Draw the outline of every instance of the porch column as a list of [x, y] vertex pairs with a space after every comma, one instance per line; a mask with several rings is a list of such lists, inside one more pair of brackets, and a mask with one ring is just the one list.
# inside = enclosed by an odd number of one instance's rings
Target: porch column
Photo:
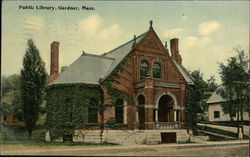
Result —
[[124, 109], [124, 114], [123, 121], [124, 119], [124, 124], [127, 124], [127, 101], [124, 101], [124, 106], [123, 111]]
[[136, 113], [136, 123], [139, 123], [139, 117], [138, 108], [137, 106]]
[[176, 110], [174, 110], [174, 122], [176, 122], [177, 118]]
[[156, 109], [155, 112], [155, 121], [158, 122], [158, 109]]

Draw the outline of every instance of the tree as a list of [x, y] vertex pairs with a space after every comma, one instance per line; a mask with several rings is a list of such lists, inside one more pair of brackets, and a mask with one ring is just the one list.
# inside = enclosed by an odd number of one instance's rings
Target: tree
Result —
[[1, 100], [3, 104], [3, 110], [4, 115], [14, 115], [18, 120], [22, 120], [22, 111], [20, 101], [20, 75], [16, 74], [14, 74], [7, 77], [3, 76], [1, 78], [2, 82], [1, 83], [2, 95]]
[[23, 121], [23, 113], [21, 101], [21, 92], [19, 87], [17, 90], [14, 90], [12, 103], [13, 109], [13, 113], [14, 117], [18, 119], [19, 121]]
[[2, 80], [1, 84], [2, 96], [5, 96], [7, 93], [17, 89], [18, 88], [18, 84], [20, 80], [20, 76], [18, 74], [14, 74], [7, 77], [7, 78], [4, 76], [1, 77], [1, 82]]
[[220, 65], [220, 73], [222, 81], [223, 88], [221, 88], [218, 92], [226, 101], [226, 102], [222, 104], [222, 105], [224, 112], [231, 114], [229, 115], [231, 116], [237, 114], [238, 130], [238, 134], [239, 132], [239, 118], [242, 123], [243, 119], [243, 112], [246, 111], [249, 113], [249, 81], [249, 72], [247, 71], [248, 67], [248, 60], [244, 53], [245, 52], [238, 47], [233, 50], [238, 53], [236, 54], [238, 55], [229, 58], [227, 61], [227, 66], [222, 63]]
[[195, 134], [196, 131], [197, 125], [197, 114], [199, 113], [203, 113], [206, 107], [206, 97], [205, 93], [208, 88], [207, 88], [208, 86], [206, 82], [205, 82], [203, 78], [203, 74], [198, 70], [196, 70], [190, 73], [193, 78], [194, 86], [188, 86], [186, 90], [185, 100], [186, 104], [186, 111], [188, 112], [188, 116], [187, 118], [189, 126], [191, 127]]
[[207, 81], [208, 88], [207, 91], [210, 92], [210, 96], [211, 96], [213, 92], [217, 89], [218, 85], [216, 82], [215, 77], [213, 76], [211, 76]]
[[34, 43], [32, 39], [29, 39], [25, 55], [23, 61], [23, 68], [21, 71], [21, 97], [22, 101], [21, 101], [23, 113], [23, 117], [26, 125], [26, 128], [28, 132], [31, 138], [32, 132], [39, 117], [39, 114], [40, 106], [42, 102], [45, 88], [47, 80], [46, 77], [45, 64], [41, 58], [39, 54], [39, 52]]

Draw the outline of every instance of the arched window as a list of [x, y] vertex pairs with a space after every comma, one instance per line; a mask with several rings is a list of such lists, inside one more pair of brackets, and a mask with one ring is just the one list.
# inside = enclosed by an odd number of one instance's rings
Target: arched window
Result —
[[147, 76], [148, 70], [148, 64], [145, 60], [141, 62], [140, 67], [140, 78], [141, 80], [145, 78]]
[[161, 78], [161, 68], [160, 63], [156, 62], [155, 64], [154, 62], [153, 69], [153, 78]]
[[123, 117], [124, 115], [123, 106], [124, 108], [123, 101], [124, 100], [120, 99], [116, 101], [115, 108], [115, 117], [116, 123], [124, 123]]
[[97, 123], [98, 121], [98, 104], [96, 100], [94, 99], [90, 99], [89, 103], [88, 112], [88, 122], [91, 123]]
[[145, 97], [143, 95], [139, 95], [137, 99], [138, 103], [138, 105], [144, 105], [145, 103]]

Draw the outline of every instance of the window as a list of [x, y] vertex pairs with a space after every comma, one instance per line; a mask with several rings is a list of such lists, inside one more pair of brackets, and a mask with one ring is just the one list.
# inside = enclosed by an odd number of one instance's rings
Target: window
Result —
[[153, 68], [153, 78], [160, 78], [161, 76], [161, 70], [160, 63], [154, 63]]
[[124, 100], [120, 99], [116, 101], [115, 108], [115, 117], [116, 123], [123, 123], [123, 117], [124, 113], [123, 109], [124, 105], [123, 107], [123, 101]]
[[141, 80], [145, 78], [147, 76], [148, 70], [148, 64], [145, 60], [141, 62], [140, 67], [140, 78]]
[[214, 111], [214, 118], [220, 118], [220, 111]]
[[91, 123], [97, 123], [98, 119], [97, 120], [98, 116], [98, 106], [97, 102], [93, 99], [90, 99], [88, 110], [88, 122]]

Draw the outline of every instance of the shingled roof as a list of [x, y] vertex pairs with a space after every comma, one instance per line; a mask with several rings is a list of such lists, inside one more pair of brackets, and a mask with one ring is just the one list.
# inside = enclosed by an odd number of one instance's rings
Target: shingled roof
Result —
[[[96, 55], [85, 53], [84, 53], [65, 70], [64, 72], [60, 73], [59, 77], [51, 83], [50, 84], [50, 85], [55, 84], [79, 83], [96, 84], [100, 84], [99, 81], [101, 79], [106, 79], [123, 59], [132, 51], [133, 47], [134, 39], [138, 45], [145, 37], [145, 36], [150, 32], [148, 31], [144, 33], [131, 40], [120, 46], [108, 52], [104, 53], [100, 55]], [[191, 76], [185, 68], [181, 65], [174, 61], [174, 63], [183, 76], [185, 80], [188, 84], [194, 84]]]
[[[59, 77], [54, 81], [49, 84], [56, 84], [77, 83], [99, 84], [99, 82], [100, 78], [104, 79], [111, 74], [111, 73], [120, 62], [131, 52], [133, 43], [133, 39], [124, 44], [108, 52], [104, 53], [100, 55], [96, 55], [84, 53], [65, 70], [64, 72], [60, 73]], [[136, 37], [136, 42], [138, 43], [145, 37], [148, 32], [148, 31]]]
[[107, 70], [111, 66], [115, 59], [113, 58], [103, 56], [93, 55], [85, 53], [83, 53], [78, 59], [69, 66], [66, 70], [61, 73], [60, 74], [58, 78], [53, 82], [50, 84], [57, 84], [76, 83], [82, 83], [95, 84], [99, 84], [99, 79], [104, 76]]
[[192, 85], [194, 85], [193, 78], [187, 70], [180, 64], [179, 64], [175, 61], [173, 61], [176, 66], [181, 73], [187, 83], [187, 84]]
[[[124, 44], [112, 50], [107, 53], [104, 53], [103, 56], [106, 56], [115, 58], [115, 60], [110, 67], [104, 77], [104, 79], [112, 73], [112, 72], [119, 63], [131, 52], [133, 44], [133, 39]], [[146, 35], [149, 31], [146, 32], [142, 34], [137, 37], [136, 38], [136, 43], [138, 44]]]
[[213, 93], [209, 98], [206, 103], [209, 104], [217, 103], [224, 102], [227, 100], [223, 99], [217, 91], [222, 88], [223, 88], [223, 86], [219, 86]]

